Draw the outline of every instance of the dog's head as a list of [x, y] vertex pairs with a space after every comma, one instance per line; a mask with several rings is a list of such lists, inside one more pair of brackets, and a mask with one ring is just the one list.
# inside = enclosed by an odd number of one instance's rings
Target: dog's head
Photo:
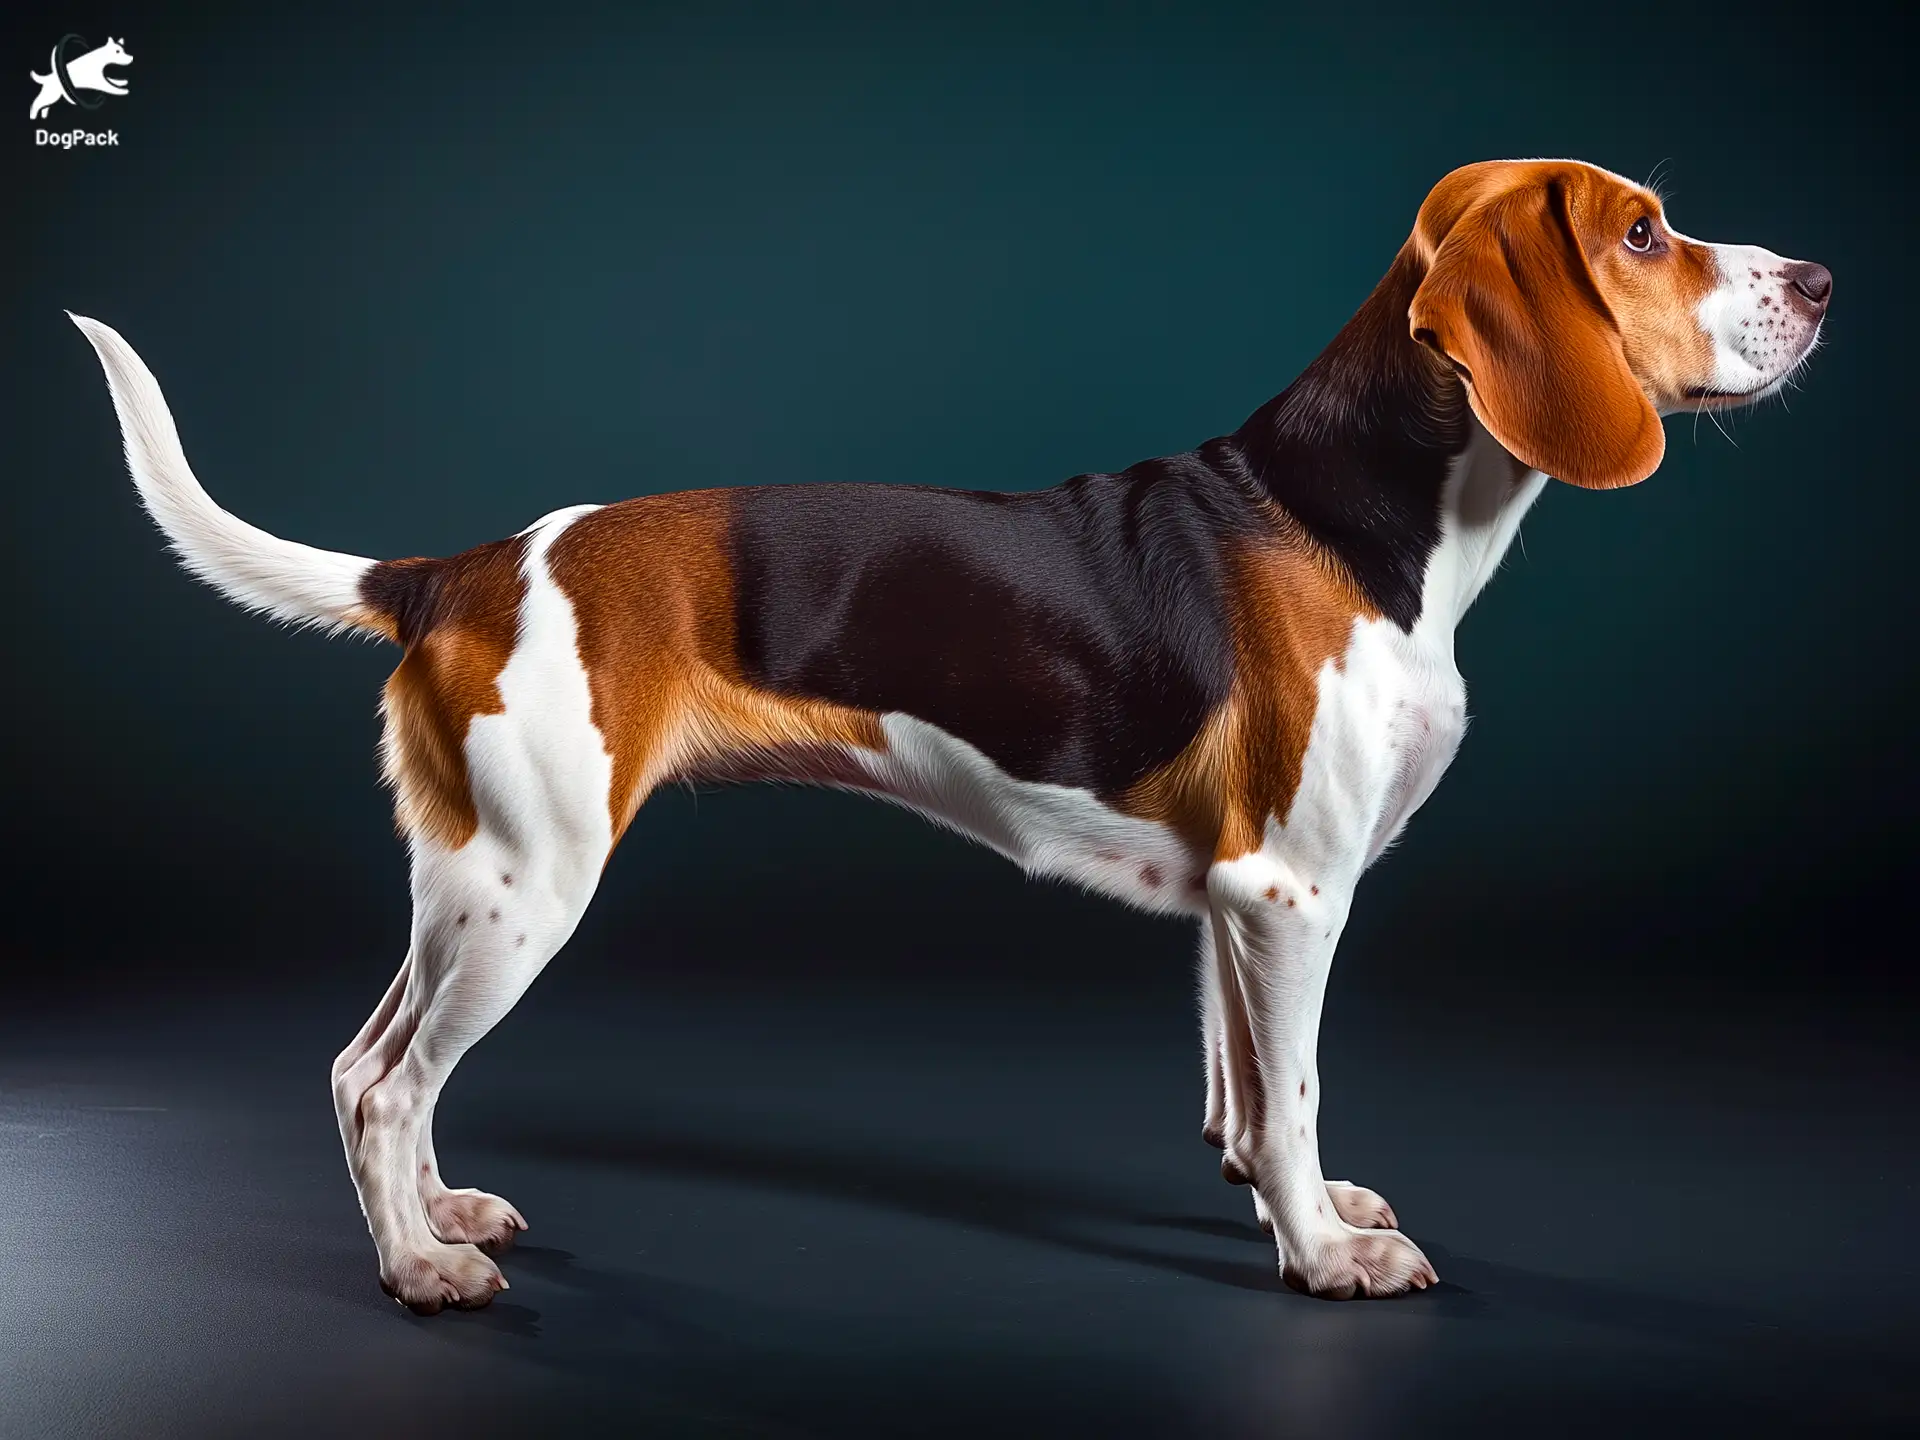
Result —
[[1633, 484], [1653, 473], [1664, 453], [1663, 412], [1745, 405], [1778, 390], [1814, 348], [1832, 288], [1828, 270], [1756, 247], [1702, 243], [1669, 228], [1659, 196], [1610, 172], [1574, 161], [1495, 161], [1457, 169], [1434, 188], [1421, 210], [1409, 245], [1424, 270], [1407, 317], [1415, 339], [1444, 355], [1465, 381], [1474, 414], [1524, 464], [1575, 484], [1599, 489]]
[[106, 73], [110, 68], [130, 64], [133, 58], [118, 39], [109, 36], [109, 40], [72, 63], [71, 72], [74, 85], [79, 88], [103, 91], [110, 94], [123, 95], [128, 94], [128, 84], [124, 77], [110, 75]]

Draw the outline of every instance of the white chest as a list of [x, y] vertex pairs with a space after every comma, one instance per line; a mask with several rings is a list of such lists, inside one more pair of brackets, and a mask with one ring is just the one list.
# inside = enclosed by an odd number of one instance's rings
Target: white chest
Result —
[[1386, 620], [1357, 620], [1351, 644], [1340, 663], [1329, 662], [1320, 675], [1318, 706], [1299, 791], [1278, 839], [1280, 847], [1330, 872], [1354, 876], [1382, 855], [1433, 791], [1457, 752], [1467, 727], [1466, 689], [1454, 659], [1454, 629], [1499, 565], [1523, 517], [1546, 483], [1537, 473], [1516, 476], [1511, 459], [1476, 425], [1476, 438], [1457, 463], [1443, 499], [1441, 534], [1426, 571], [1421, 617], [1409, 634]]
[[1390, 647], [1399, 652], [1397, 671], [1386, 684], [1393, 697], [1386, 716], [1377, 816], [1366, 844], [1365, 863], [1370, 864], [1392, 844], [1413, 814], [1429, 798], [1455, 756], [1467, 729], [1466, 692], [1464, 682], [1453, 662], [1450, 646], [1444, 655], [1422, 644], [1418, 634]]
[[1341, 665], [1330, 662], [1321, 674], [1317, 709], [1298, 791], [1278, 837], [1284, 851], [1326, 872], [1356, 876], [1386, 849], [1433, 790], [1456, 753], [1467, 726], [1465, 687], [1451, 657], [1451, 647], [1434, 647], [1418, 630], [1409, 636], [1386, 621], [1360, 621]]

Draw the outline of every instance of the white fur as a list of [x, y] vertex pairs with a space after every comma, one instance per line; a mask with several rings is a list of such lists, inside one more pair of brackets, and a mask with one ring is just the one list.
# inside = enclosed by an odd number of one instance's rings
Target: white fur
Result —
[[241, 606], [293, 625], [317, 625], [332, 630], [362, 628], [358, 583], [375, 562], [283, 540], [241, 520], [218, 506], [201, 486], [186, 460], [171, 413], [154, 377], [136, 352], [111, 328], [87, 317], [69, 316], [91, 342], [104, 369], [121, 428], [128, 466], [143, 504], [187, 569]]
[[1197, 852], [1167, 827], [1119, 813], [1085, 790], [1013, 779], [971, 744], [911, 716], [890, 713], [881, 720], [889, 744], [885, 753], [853, 752], [853, 758], [874, 777], [873, 791], [988, 845], [1033, 875], [1073, 881], [1150, 911], [1205, 914], [1205, 895], [1189, 882], [1203, 876], [1211, 856]]
[[1821, 323], [1791, 301], [1787, 267], [1795, 263], [1761, 247], [1707, 243], [1719, 271], [1719, 282], [1699, 304], [1696, 318], [1713, 343], [1716, 370], [1712, 388], [1750, 402], [1779, 390], [1817, 345]]

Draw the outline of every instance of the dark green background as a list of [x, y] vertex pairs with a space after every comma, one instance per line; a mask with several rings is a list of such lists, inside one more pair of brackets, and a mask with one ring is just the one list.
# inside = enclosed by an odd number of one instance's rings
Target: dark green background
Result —
[[[7, 63], [22, 73], [63, 30], [125, 37], [133, 94], [83, 118], [121, 133], [112, 152], [35, 151], [18, 79], [5, 279], [8, 949], [62, 986], [145, 980], [186, 991], [325, 962], [382, 984], [404, 947], [404, 865], [376, 779], [374, 703], [391, 651], [271, 630], [182, 578], [135, 505], [98, 368], [63, 307], [119, 327], [162, 378], [200, 477], [238, 515], [292, 538], [374, 556], [448, 552], [510, 532], [558, 505], [696, 486], [843, 479], [1023, 488], [1185, 447], [1234, 426], [1324, 346], [1385, 268], [1429, 186], [1454, 165], [1498, 155], [1577, 155], [1638, 178], [1661, 166], [1679, 228], [1829, 264], [1838, 287], [1824, 350], [1789, 399], [1727, 425], [1672, 419], [1663, 470], [1630, 493], [1550, 492], [1458, 641], [1476, 722], [1450, 778], [1363, 890], [1336, 983], [1391, 1005], [1661, 1006], [1684, 994], [1885, 1002], [1903, 991], [1883, 927], [1904, 922], [1913, 851], [1912, 126], [1909, 21], [1737, 7], [1007, 7], [958, 11], [563, 5], [306, 13], [35, 5], [8, 25]], [[848, 797], [767, 790], [660, 796], [641, 815], [563, 969], [895, 974], [1028, 985], [1145, 980], [1185, 965], [1186, 933], [1049, 887], [902, 814]]]

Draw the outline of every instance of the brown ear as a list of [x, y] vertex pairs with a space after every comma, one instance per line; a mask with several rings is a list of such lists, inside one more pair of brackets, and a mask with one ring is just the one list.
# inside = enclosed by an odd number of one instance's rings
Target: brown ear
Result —
[[1426, 276], [1415, 294], [1408, 317], [1414, 338], [1442, 352], [1463, 375], [1474, 412], [1497, 440], [1526, 465], [1584, 488], [1611, 488], [1638, 483], [1656, 470], [1664, 454], [1664, 433], [1657, 413], [1626, 363], [1617, 325], [1601, 297], [1573, 229], [1565, 181], [1557, 177], [1531, 177], [1467, 207], [1439, 238]]

